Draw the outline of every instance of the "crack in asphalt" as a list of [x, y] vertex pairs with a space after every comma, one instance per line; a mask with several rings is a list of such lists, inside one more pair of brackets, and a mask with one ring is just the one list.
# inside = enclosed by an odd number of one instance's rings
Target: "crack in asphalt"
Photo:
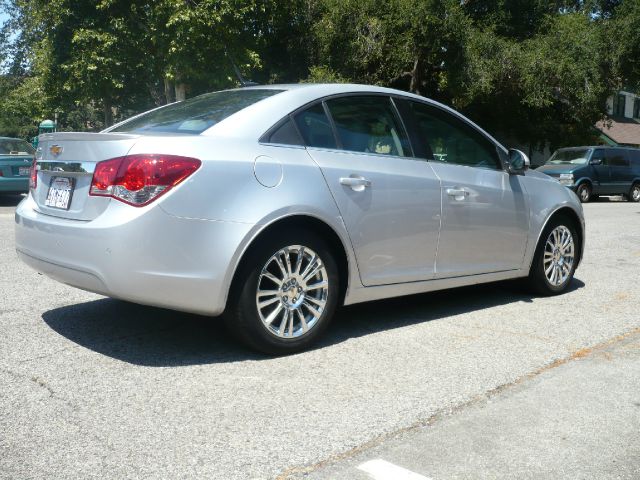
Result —
[[546, 372], [576, 360], [588, 357], [594, 354], [607, 354], [602, 350], [640, 334], [640, 328], [635, 328], [631, 330], [589, 347], [585, 347], [575, 351], [565, 357], [554, 360], [531, 372], [525, 374], [508, 383], [502, 384], [472, 397], [468, 400], [453, 406], [440, 409], [425, 419], [420, 420], [408, 426], [380, 435], [361, 445], [340, 453], [332, 455], [323, 460], [310, 465], [296, 466], [289, 468], [277, 476], [275, 480], [287, 480], [299, 475], [308, 474], [340, 461], [352, 458], [387, 441], [416, 430], [430, 426], [468, 408], [488, 401], [506, 391], [521, 385], [541, 375]]

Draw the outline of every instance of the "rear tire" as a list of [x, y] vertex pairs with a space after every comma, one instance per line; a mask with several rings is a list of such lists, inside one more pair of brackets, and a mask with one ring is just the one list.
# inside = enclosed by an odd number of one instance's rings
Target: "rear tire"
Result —
[[632, 186], [627, 197], [629, 201], [634, 202], [640, 202], [640, 182], [635, 182]]
[[566, 216], [558, 215], [550, 220], [542, 233], [539, 240], [531, 267], [528, 279], [529, 286], [535, 293], [546, 296], [556, 295], [565, 292], [573, 278], [580, 250], [580, 240], [574, 222]]
[[337, 306], [340, 289], [338, 268], [331, 250], [327, 243], [312, 232], [296, 228], [289, 228], [277, 234], [261, 239], [251, 247], [236, 274], [225, 317], [227, 327], [242, 343], [255, 350], [271, 355], [280, 355], [293, 353], [307, 349], [323, 334], [329, 324]]
[[581, 203], [586, 203], [590, 201], [592, 197], [592, 190], [591, 186], [587, 183], [583, 183], [578, 186], [576, 193]]

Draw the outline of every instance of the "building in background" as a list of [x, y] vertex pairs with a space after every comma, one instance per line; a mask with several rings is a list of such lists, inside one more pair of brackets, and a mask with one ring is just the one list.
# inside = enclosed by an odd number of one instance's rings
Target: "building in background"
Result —
[[626, 91], [620, 91], [617, 95], [610, 97], [607, 103], [607, 112], [610, 117], [608, 120], [597, 122], [595, 127], [599, 131], [602, 142], [611, 145], [623, 145], [627, 146], [640, 147], [640, 95]]

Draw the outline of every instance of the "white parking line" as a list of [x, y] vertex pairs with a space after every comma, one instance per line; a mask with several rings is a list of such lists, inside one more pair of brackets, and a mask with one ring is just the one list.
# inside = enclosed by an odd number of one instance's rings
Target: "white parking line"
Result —
[[367, 473], [374, 480], [432, 480], [431, 478], [415, 473], [403, 468], [381, 459], [376, 459], [364, 463], [358, 466], [357, 468]]

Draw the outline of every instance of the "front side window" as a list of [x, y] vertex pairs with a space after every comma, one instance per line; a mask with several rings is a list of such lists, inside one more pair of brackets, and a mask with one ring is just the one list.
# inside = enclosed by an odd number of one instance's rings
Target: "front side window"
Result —
[[603, 149], [596, 149], [592, 155], [591, 157], [591, 161], [597, 160], [601, 160], [600, 164], [605, 165], [606, 165], [606, 158]]
[[396, 114], [390, 98], [385, 96], [354, 96], [352, 97], [342, 97], [331, 99], [326, 102], [335, 125], [342, 149], [350, 151], [384, 155], [403, 156], [412, 156], [407, 137]]
[[449, 113], [439, 108], [417, 102], [410, 102], [410, 106], [414, 119], [418, 136], [428, 145], [435, 160], [446, 163], [492, 169], [502, 169], [496, 147], [493, 143], [477, 130], [460, 119]]
[[257, 102], [281, 92], [283, 90], [267, 89], [243, 89], [216, 92], [205, 94], [152, 111], [126, 122], [110, 131], [116, 132], [147, 133], [174, 133], [199, 134], [233, 114]]

